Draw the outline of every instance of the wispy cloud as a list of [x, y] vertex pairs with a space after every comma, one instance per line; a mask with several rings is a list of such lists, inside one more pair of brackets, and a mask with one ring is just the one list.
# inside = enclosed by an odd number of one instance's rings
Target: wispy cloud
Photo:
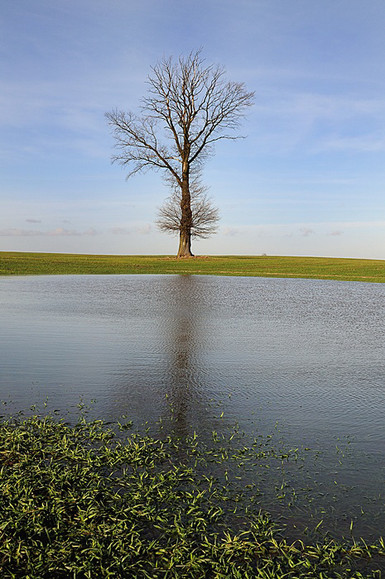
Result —
[[276, 115], [290, 117], [294, 115], [313, 122], [322, 118], [340, 121], [344, 119], [351, 119], [356, 115], [374, 115], [383, 114], [385, 110], [385, 102], [379, 98], [370, 98], [363, 95], [359, 96], [353, 93], [336, 94], [329, 86], [327, 94], [315, 87], [310, 91], [302, 91], [298, 87], [284, 86], [285, 82], [280, 82], [275, 85], [268, 85], [263, 91], [259, 91], [254, 114], [264, 113], [270, 115]]
[[115, 226], [110, 229], [110, 232], [115, 235], [132, 235], [130, 234], [149, 235], [153, 231], [153, 227], [149, 224], [144, 224], [142, 225], [138, 225], [127, 227]]
[[0, 236], [7, 237], [45, 237], [78, 236], [95, 236], [99, 234], [95, 229], [91, 228], [87, 230], [83, 231], [71, 230], [63, 228], [55, 228], [57, 229], [42, 231], [44, 230], [37, 230], [14, 228], [0, 230]]
[[136, 233], [137, 233], [141, 235], [147, 235], [151, 233], [152, 231], [152, 227], [150, 224], [146, 224], [142, 226], [136, 228]]
[[315, 87], [312, 91], [302, 91], [297, 87], [287, 86], [283, 82], [276, 85], [269, 85], [259, 94], [254, 112], [255, 121], [263, 127], [269, 127], [269, 131], [261, 130], [255, 133], [254, 142], [269, 148], [273, 147], [279, 152], [286, 152], [306, 142], [308, 152], [315, 153], [327, 151], [345, 151], [372, 152], [385, 150], [385, 131], [381, 129], [385, 115], [385, 100], [351, 92], [339, 93], [338, 88], [328, 88], [328, 94], [324, 94], [324, 88]]
[[241, 228], [231, 227], [226, 227], [221, 229], [221, 232], [223, 235], [232, 237], [240, 235], [243, 233]]
[[110, 229], [110, 232], [115, 235], [130, 235], [132, 232], [133, 231], [129, 228], [127, 227], [115, 226]]
[[300, 228], [300, 232], [302, 236], [307, 237], [311, 235], [315, 234], [315, 231], [312, 229], [304, 227], [306, 228]]
[[385, 134], [381, 135], [373, 133], [374, 134], [355, 136], [345, 136], [333, 135], [328, 138], [321, 139], [318, 144], [317, 149], [321, 151], [324, 150], [368, 152], [378, 152], [385, 151]]

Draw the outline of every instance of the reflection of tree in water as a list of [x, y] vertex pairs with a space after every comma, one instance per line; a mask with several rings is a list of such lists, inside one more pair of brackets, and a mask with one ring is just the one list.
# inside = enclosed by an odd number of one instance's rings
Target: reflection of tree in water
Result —
[[205, 375], [200, 354], [205, 345], [205, 337], [202, 321], [204, 317], [205, 301], [203, 293], [205, 286], [198, 278], [188, 275], [180, 275], [172, 278], [172, 285], [168, 294], [169, 306], [166, 313], [167, 317], [165, 335], [167, 342], [168, 367], [164, 377], [164, 383], [165, 391], [168, 397], [170, 413], [165, 418], [173, 418], [176, 432], [182, 435], [189, 433], [192, 425], [199, 426], [206, 413], [205, 407], [207, 403], [203, 390], [203, 383]]
[[[135, 294], [121, 314], [120, 321], [123, 326], [120, 364], [113, 369], [113, 395], [108, 398], [108, 414], [113, 420], [125, 414], [138, 425], [148, 421], [152, 425], [161, 417], [163, 425], [183, 435], [197, 429], [201, 431], [206, 427], [211, 432], [213, 427], [212, 418], [207, 411], [207, 390], [212, 379], [202, 364], [208, 338], [207, 318], [210, 314], [207, 308], [211, 285], [206, 279], [188, 275], [156, 276], [150, 280], [139, 277], [130, 290]], [[127, 297], [126, 287], [123, 294]]]

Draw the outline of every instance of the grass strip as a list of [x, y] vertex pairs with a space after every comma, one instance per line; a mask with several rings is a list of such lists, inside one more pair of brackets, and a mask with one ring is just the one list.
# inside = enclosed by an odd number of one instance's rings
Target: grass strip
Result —
[[385, 282], [385, 261], [379, 260], [336, 258], [267, 256], [205, 256], [186, 259], [179, 259], [169, 256], [132, 256], [40, 253], [0, 252], [0, 275], [49, 275], [82, 274], [185, 274], [295, 278], [328, 279], [332, 280], [374, 282], [381, 283]]
[[88, 421], [84, 416], [73, 426], [49, 416], [3, 418], [0, 424], [0, 572], [1, 578], [91, 578], [95, 577], [164, 578], [209, 578], [276, 579], [381, 577], [379, 570], [384, 563], [385, 546], [382, 540], [372, 546], [361, 542], [340, 542], [328, 539], [314, 544], [306, 544], [302, 541], [288, 542], [267, 514], [254, 509], [246, 494], [242, 497], [229, 478], [219, 479], [210, 468], [210, 464], [221, 465], [227, 473], [230, 460], [240, 473], [247, 457], [253, 456], [256, 463], [264, 457], [261, 448], [232, 448], [231, 453], [223, 453], [223, 439], [218, 449], [210, 450], [202, 445], [196, 435], [182, 440], [168, 436], [162, 441], [145, 434], [127, 431], [129, 424], [107, 425], [100, 421]]

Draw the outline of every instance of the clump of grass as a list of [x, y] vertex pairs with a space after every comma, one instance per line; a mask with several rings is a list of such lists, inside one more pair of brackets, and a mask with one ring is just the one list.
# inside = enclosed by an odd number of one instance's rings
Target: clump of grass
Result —
[[100, 421], [89, 421], [83, 416], [74, 426], [48, 416], [18, 417], [2, 419], [0, 427], [0, 577], [5, 578], [78, 578], [109, 577], [150, 578], [254, 578], [360, 578], [365, 567], [366, 577], [377, 577], [385, 547], [381, 539], [376, 545], [327, 539], [315, 544], [306, 544], [302, 541], [288, 542], [266, 512], [254, 509], [249, 493], [241, 494], [230, 476], [218, 477], [218, 468], [224, 473], [235, 469], [239, 473], [252, 456], [257, 463], [266, 453], [256, 445], [239, 447], [219, 441], [219, 447], [211, 451], [202, 445], [196, 435], [183, 439], [167, 436], [162, 441], [145, 433], [127, 432], [128, 424], [107, 425]]

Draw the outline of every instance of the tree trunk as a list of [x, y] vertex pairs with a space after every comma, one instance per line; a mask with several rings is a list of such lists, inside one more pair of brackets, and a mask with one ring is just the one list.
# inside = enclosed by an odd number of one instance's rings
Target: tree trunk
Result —
[[187, 232], [180, 231], [180, 240], [177, 258], [190, 257], [194, 256], [193, 255], [191, 251], [191, 234]]
[[180, 240], [177, 258], [185, 257], [189, 257], [193, 256], [191, 249], [191, 238], [192, 218], [191, 201], [189, 185], [189, 166], [187, 162], [184, 162], [183, 165], [181, 191], [181, 205]]

